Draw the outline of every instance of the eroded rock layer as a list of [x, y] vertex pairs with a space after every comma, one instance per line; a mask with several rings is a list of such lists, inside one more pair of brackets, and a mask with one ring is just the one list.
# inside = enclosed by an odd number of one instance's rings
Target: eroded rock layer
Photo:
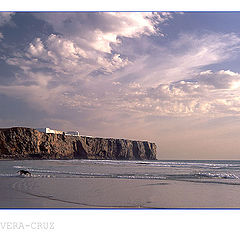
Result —
[[60, 134], [48, 134], [40, 132], [35, 129], [22, 127], [14, 127], [12, 128], [0, 129], [0, 158], [3, 159], [110, 159], [145, 160], [152, 160], [156, 159], [156, 146], [154, 143], [150, 143], [146, 141], [137, 141], [121, 139], [105, 138], [99, 138], [79, 136], [67, 136]]

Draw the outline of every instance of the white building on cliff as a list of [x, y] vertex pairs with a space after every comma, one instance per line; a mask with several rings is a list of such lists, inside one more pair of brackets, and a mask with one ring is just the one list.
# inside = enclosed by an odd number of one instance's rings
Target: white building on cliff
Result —
[[81, 136], [80, 135], [78, 131], [68, 131], [70, 132], [65, 132], [65, 135], [77, 136]]
[[47, 133], [60, 134], [64, 134], [70, 136], [80, 136], [79, 132], [77, 131], [70, 131], [66, 132], [57, 130], [55, 130], [48, 128], [38, 128], [35, 130], [38, 130], [40, 132]]
[[40, 131], [38, 132], [48, 133], [59, 134], [63, 134], [63, 131], [53, 130], [49, 128], [37, 128], [36, 130]]

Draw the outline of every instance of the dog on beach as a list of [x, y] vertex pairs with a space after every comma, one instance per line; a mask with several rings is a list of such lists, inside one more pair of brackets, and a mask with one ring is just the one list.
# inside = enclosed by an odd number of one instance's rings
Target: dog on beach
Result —
[[31, 176], [31, 173], [29, 171], [23, 170], [19, 170], [18, 173], [22, 176]]

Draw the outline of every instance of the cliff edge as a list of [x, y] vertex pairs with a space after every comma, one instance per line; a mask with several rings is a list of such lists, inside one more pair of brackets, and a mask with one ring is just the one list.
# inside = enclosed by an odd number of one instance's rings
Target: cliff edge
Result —
[[156, 160], [156, 146], [154, 143], [150, 143], [146, 141], [137, 141], [121, 139], [105, 138], [99, 138], [79, 136], [68, 136], [60, 134], [43, 133], [31, 128], [19, 127], [14, 127], [12, 128], [0, 129], [0, 159], [109, 159], [142, 160]]

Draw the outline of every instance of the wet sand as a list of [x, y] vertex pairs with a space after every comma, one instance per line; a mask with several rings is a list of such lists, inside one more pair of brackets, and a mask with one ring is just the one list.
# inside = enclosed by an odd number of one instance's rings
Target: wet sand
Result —
[[166, 181], [134, 179], [84, 178], [40, 178], [2, 177], [0, 184], [0, 208], [240, 208], [240, 186], [232, 182], [227, 184], [223, 181], [222, 183], [216, 182], [207, 183], [195, 181], [178, 181], [172, 180]]

